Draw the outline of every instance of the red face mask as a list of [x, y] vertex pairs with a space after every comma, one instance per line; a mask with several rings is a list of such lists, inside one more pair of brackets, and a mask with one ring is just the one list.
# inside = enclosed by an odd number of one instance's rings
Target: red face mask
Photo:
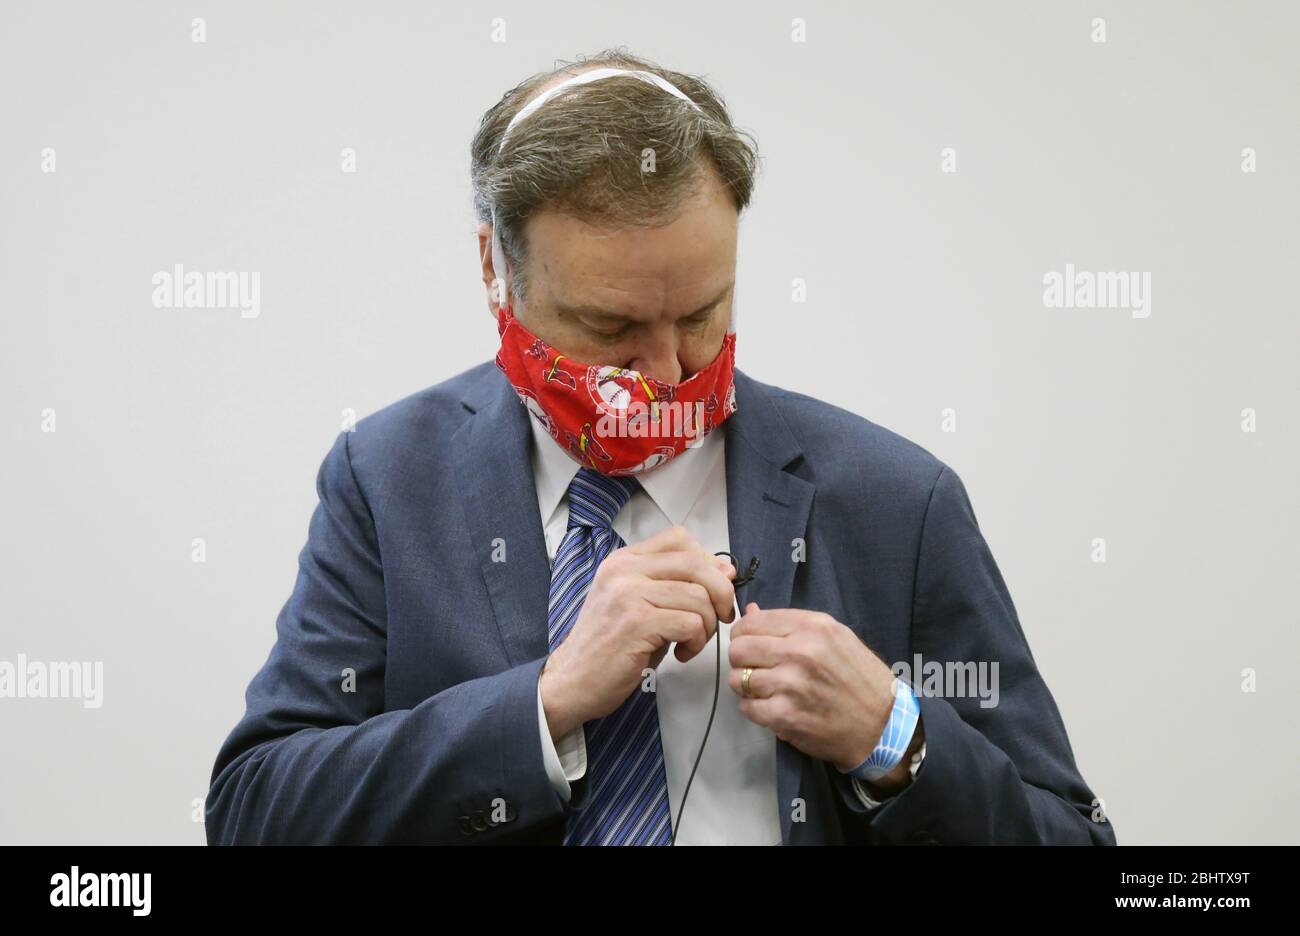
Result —
[[666, 463], [685, 449], [695, 446], [737, 409], [733, 375], [736, 334], [729, 331], [716, 358], [706, 367], [679, 384], [665, 383], [632, 370], [611, 366], [580, 363], [566, 357], [525, 329], [507, 306], [497, 313], [502, 344], [495, 360], [530, 413], [541, 422], [551, 436], [576, 462], [607, 475], [637, 475]]

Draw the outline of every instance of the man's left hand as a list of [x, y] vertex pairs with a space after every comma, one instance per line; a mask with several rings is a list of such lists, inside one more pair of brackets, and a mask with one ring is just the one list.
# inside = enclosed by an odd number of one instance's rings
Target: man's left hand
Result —
[[[809, 756], [832, 763], [845, 773], [855, 768], [870, 756], [880, 739], [894, 705], [894, 672], [849, 628], [826, 613], [799, 609], [762, 610], [752, 601], [730, 631], [730, 687], [740, 698], [739, 709], [747, 719], [768, 729]], [[889, 795], [904, 787], [910, 779], [909, 758], [923, 739], [920, 723], [904, 761], [870, 787]], [[749, 683], [750, 699], [742, 692], [743, 669], [753, 667]]]

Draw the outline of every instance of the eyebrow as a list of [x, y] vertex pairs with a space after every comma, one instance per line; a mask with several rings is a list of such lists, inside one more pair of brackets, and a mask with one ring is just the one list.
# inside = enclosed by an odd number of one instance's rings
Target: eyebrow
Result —
[[[630, 319], [628, 315], [608, 311], [599, 307], [585, 304], [571, 304], [561, 301], [555, 301], [554, 305], [557, 310], [570, 314], [584, 314], [605, 318]], [[724, 299], [734, 286], [734, 281], [727, 284], [714, 298], [682, 317], [687, 318], [702, 314], [716, 306]]]

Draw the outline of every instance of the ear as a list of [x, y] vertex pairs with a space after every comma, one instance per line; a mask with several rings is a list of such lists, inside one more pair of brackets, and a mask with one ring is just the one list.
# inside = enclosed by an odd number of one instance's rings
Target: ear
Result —
[[490, 222], [482, 221], [478, 224], [477, 232], [482, 280], [485, 285], [488, 311], [495, 322], [503, 294], [508, 295], [510, 285], [508, 269], [500, 274], [504, 279], [504, 283], [498, 283], [492, 256], [492, 226]]

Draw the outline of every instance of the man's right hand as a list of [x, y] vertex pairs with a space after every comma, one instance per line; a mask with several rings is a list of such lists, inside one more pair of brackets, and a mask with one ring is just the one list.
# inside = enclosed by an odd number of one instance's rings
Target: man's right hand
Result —
[[684, 663], [702, 651], [716, 632], [718, 621], [734, 621], [734, 567], [728, 559], [710, 554], [683, 526], [674, 526], [642, 541], [613, 551], [599, 565], [573, 628], [548, 659], [539, 678], [545, 717], [556, 742], [585, 722], [614, 712], [642, 682], [645, 670], [658, 667], [671, 644], [676, 642], [675, 658]]

